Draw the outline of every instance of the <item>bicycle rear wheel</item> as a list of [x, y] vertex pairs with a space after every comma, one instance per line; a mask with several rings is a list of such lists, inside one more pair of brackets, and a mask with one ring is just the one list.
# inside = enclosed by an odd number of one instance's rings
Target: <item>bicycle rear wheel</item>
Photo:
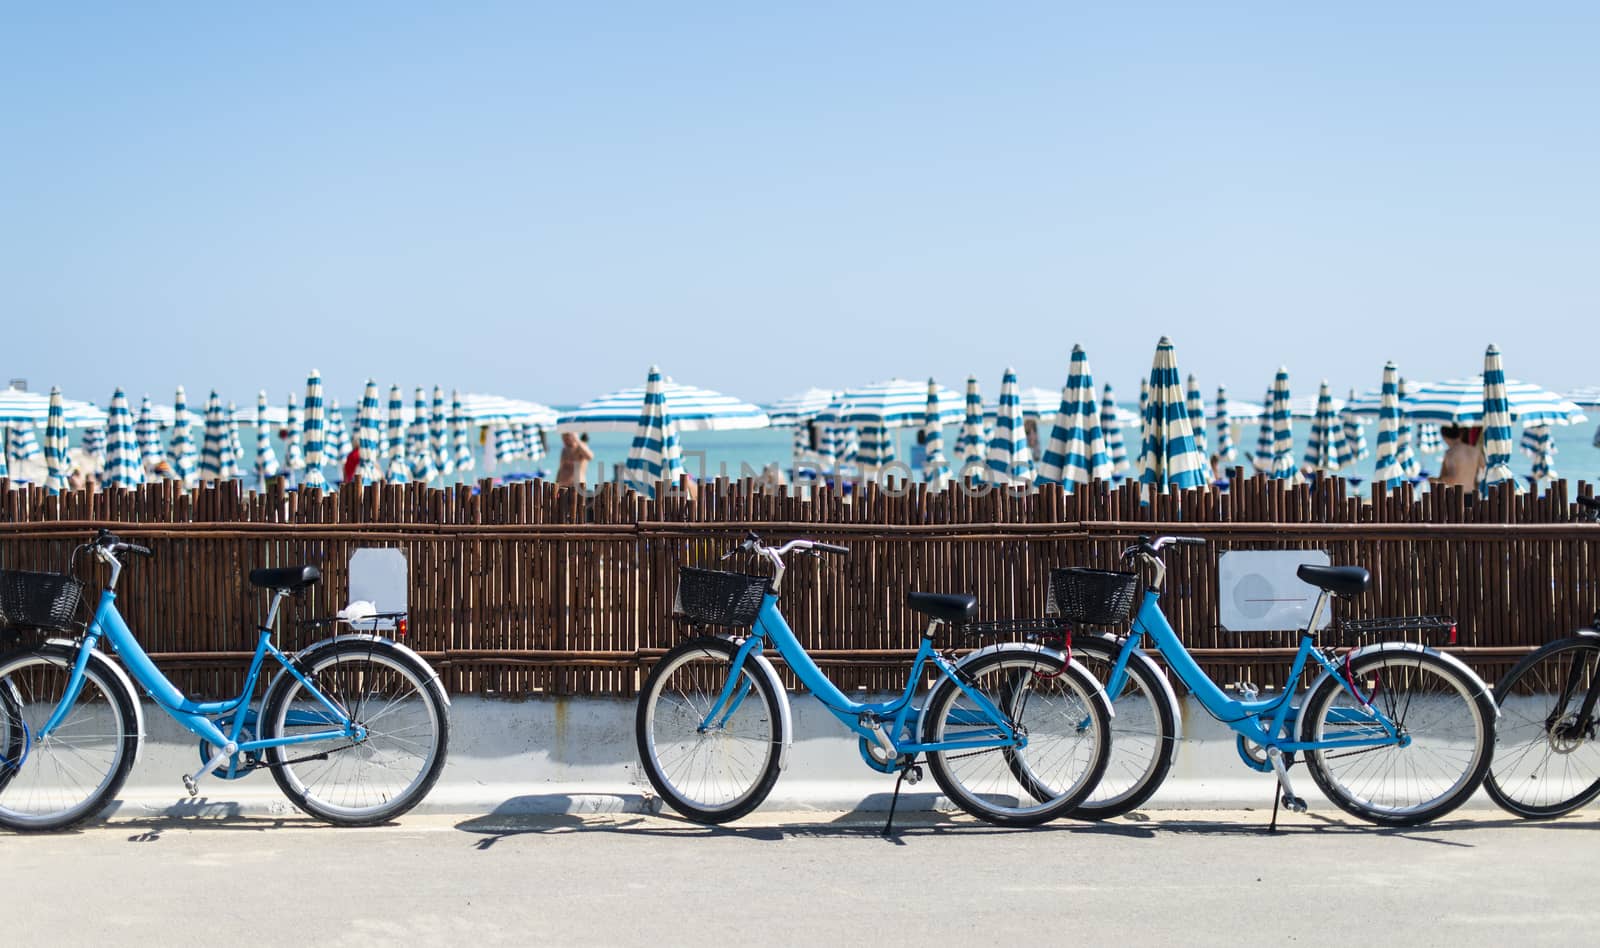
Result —
[[1324, 678], [1302, 706], [1304, 741], [1386, 737], [1373, 708], [1383, 713], [1398, 729], [1402, 742], [1362, 747], [1331, 747], [1306, 752], [1306, 763], [1316, 783], [1332, 802], [1352, 815], [1381, 825], [1410, 826], [1436, 819], [1462, 804], [1482, 782], [1493, 756], [1494, 703], [1473, 676], [1465, 675], [1451, 662], [1432, 652], [1399, 648], [1368, 653], [1352, 660], [1348, 674], [1362, 697], [1356, 697], [1332, 677]]
[[995, 825], [1022, 826], [1036, 825], [1067, 814], [1090, 794], [1104, 773], [1111, 745], [1109, 704], [1093, 677], [1057, 653], [1020, 645], [1002, 648], [963, 662], [958, 668], [961, 686], [951, 676], [941, 680], [929, 697], [923, 713], [923, 743], [991, 741], [1004, 736], [989, 708], [998, 709], [1011, 729], [1024, 738], [1026, 743], [932, 751], [927, 754], [930, 771], [948, 797], [966, 812]]
[[[447, 759], [449, 722], [444, 694], [431, 669], [389, 642], [352, 640], [306, 650], [298, 666], [308, 681], [366, 735], [360, 739], [339, 737], [267, 748], [267, 762], [280, 789], [302, 810], [329, 823], [350, 826], [372, 825], [392, 820], [419, 804], [437, 780]], [[279, 675], [263, 704], [259, 725], [262, 739], [282, 739], [342, 729], [341, 716], [330, 712], [300, 680], [286, 672]]]
[[38, 736], [67, 692], [77, 648], [47, 645], [0, 658], [0, 718], [0, 754], [0, 826], [26, 832], [66, 829], [95, 815], [118, 794], [133, 764], [139, 738], [133, 697], [102, 655], [92, 653], [85, 668], [81, 692], [55, 730], [44, 739]]
[[1502, 716], [1497, 726], [1495, 758], [1484, 788], [1499, 806], [1531, 820], [1556, 817], [1586, 805], [1600, 795], [1600, 742], [1597, 738], [1598, 719], [1592, 707], [1587, 715], [1583, 709], [1589, 690], [1600, 682], [1600, 635], [1579, 635], [1549, 644], [1520, 661], [1494, 689]]
[[729, 702], [715, 719], [707, 721], [728, 680], [739, 647], [724, 639], [708, 637], [686, 641], [668, 652], [653, 669], [641, 693], [636, 716], [636, 739], [639, 756], [651, 785], [674, 810], [697, 822], [718, 824], [737, 819], [757, 807], [771, 791], [780, 771], [783, 734], [778, 697], [768, 677], [748, 662], [739, 670]]
[[[1181, 711], [1161, 669], [1138, 652], [1128, 658], [1124, 683], [1115, 693], [1106, 691], [1114, 714], [1111, 720], [1111, 748], [1106, 771], [1088, 798], [1072, 810], [1071, 816], [1081, 819], [1109, 819], [1138, 808], [1161, 787], [1175, 759]], [[1071, 654], [1104, 688], [1123, 646], [1111, 636], [1075, 634]]]

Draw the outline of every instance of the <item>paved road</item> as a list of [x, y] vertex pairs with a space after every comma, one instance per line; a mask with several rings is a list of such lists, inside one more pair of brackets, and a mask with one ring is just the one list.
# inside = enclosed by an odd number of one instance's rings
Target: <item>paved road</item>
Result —
[[[1384, 831], [1312, 814], [1290, 817], [1279, 834], [1264, 835], [1265, 812], [1185, 812], [1098, 826], [1064, 823], [1029, 831], [1005, 831], [962, 820], [912, 823], [892, 842], [875, 835], [879, 824], [854, 816], [762, 814], [730, 829], [709, 829], [658, 817], [410, 818], [392, 827], [343, 832], [298, 820], [117, 821], [68, 835], [0, 838], [0, 915], [7, 945], [228, 943], [362, 945], [398, 939], [409, 945], [519, 943], [697, 945], [730, 943], [907, 942], [913, 937], [988, 942], [1007, 935], [1064, 944], [1380, 944], [1385, 945], [1586, 944], [1600, 941], [1600, 905], [1592, 886], [1600, 859], [1600, 822], [1591, 814], [1535, 825], [1483, 814], [1415, 830]], [[214, 901], [232, 892], [262, 900], [251, 907]]]

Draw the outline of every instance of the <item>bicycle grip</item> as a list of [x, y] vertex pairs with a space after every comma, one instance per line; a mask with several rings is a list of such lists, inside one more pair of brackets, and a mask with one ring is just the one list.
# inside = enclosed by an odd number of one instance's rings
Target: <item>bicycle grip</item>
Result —
[[1207, 540], [1199, 537], [1174, 537], [1174, 543], [1180, 545], [1206, 545]]
[[153, 556], [153, 551], [146, 547], [129, 543], [122, 543], [118, 546], [119, 551], [132, 553], [147, 557]]
[[818, 542], [814, 542], [812, 548], [814, 550], [837, 554], [846, 555], [850, 552], [849, 548], [840, 545]]

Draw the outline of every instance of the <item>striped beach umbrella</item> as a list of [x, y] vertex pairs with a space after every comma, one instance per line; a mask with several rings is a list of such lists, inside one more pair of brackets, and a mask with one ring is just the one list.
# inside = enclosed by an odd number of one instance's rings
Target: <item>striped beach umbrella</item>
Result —
[[325, 441], [329, 460], [341, 468], [344, 460], [353, 451], [353, 442], [344, 418], [341, 405], [337, 397], [328, 400]]
[[1208, 452], [1204, 406], [1196, 375], [1191, 374], [1187, 377], [1186, 398], [1186, 405], [1191, 428], [1197, 449], [1205, 456]]
[[1509, 468], [1513, 448], [1510, 409], [1505, 389], [1506, 382], [1500, 352], [1492, 343], [1486, 350], [1483, 380], [1483, 448], [1485, 459], [1484, 487], [1488, 488], [1509, 480], [1520, 489], [1521, 485]]
[[[728, 395], [675, 382], [662, 377], [660, 393], [671, 408], [674, 426], [679, 431], [763, 429], [769, 425], [769, 418], [761, 408]], [[646, 388], [630, 387], [599, 397], [559, 416], [558, 425], [562, 431], [636, 431], [646, 393]]]
[[106, 459], [102, 471], [102, 479], [105, 485], [127, 489], [135, 488], [143, 482], [142, 467], [137, 441], [133, 428], [133, 421], [125, 394], [122, 389], [116, 388], [112, 397], [108, 417]]
[[1119, 480], [1127, 475], [1131, 468], [1127, 454], [1123, 432], [1123, 426], [1115, 400], [1113, 386], [1107, 382], [1103, 387], [1100, 409], [1100, 424], [1106, 444], [1106, 449], [1112, 465], [1112, 481]]
[[1434, 423], [1421, 423], [1416, 427], [1417, 443], [1417, 451], [1422, 454], [1440, 454], [1444, 449], [1439, 425]]
[[414, 388], [413, 407], [413, 417], [408, 434], [407, 450], [411, 465], [411, 474], [414, 481], [426, 483], [438, 477], [438, 470], [435, 464], [429, 433], [430, 411], [426, 391], [421, 385]]
[[887, 427], [875, 425], [850, 428], [857, 438], [854, 454], [854, 460], [864, 471], [876, 473], [896, 461], [897, 455], [893, 432]]
[[1341, 461], [1341, 468], [1350, 469], [1359, 461], [1370, 457], [1370, 452], [1365, 436], [1362, 417], [1353, 406], [1356, 396], [1352, 387], [1349, 399], [1341, 413], [1341, 419], [1345, 454]]
[[238, 414], [236, 403], [229, 401], [226, 412], [226, 423], [228, 435], [228, 449], [224, 457], [223, 479], [236, 479], [240, 478], [243, 456], [242, 441], [240, 435]]
[[[846, 389], [817, 417], [822, 421], [851, 425], [862, 430], [876, 427], [890, 429], [921, 426], [926, 420], [926, 383], [902, 379], [891, 379]], [[940, 418], [944, 423], [954, 423], [962, 418], [962, 403], [959, 395], [942, 388], [938, 391]]]
[[1342, 466], [1342, 460], [1347, 454], [1343, 437], [1343, 426], [1335, 412], [1333, 401], [1327, 380], [1323, 380], [1318, 394], [1318, 409], [1313, 419], [1306, 451], [1301, 465], [1306, 472], [1321, 471], [1331, 473], [1339, 471]]
[[388, 426], [387, 449], [388, 464], [385, 474], [386, 481], [392, 484], [406, 484], [409, 480], [409, 467], [407, 457], [405, 427], [403, 416], [403, 398], [401, 388], [397, 383], [390, 390], [387, 409], [387, 422]]
[[1537, 426], [1525, 430], [1526, 434], [1531, 434], [1532, 474], [1535, 483], [1542, 480], [1553, 483], [1560, 477], [1553, 465], [1557, 450], [1550, 426]]
[[148, 473], [153, 471], [165, 458], [165, 448], [162, 441], [161, 430], [161, 422], [147, 393], [143, 398], [135, 426], [135, 430], [141, 458], [141, 467]]
[[843, 445], [843, 430], [841, 426], [818, 423], [820, 430], [817, 452], [819, 462], [824, 469], [833, 469], [839, 463]]
[[[96, 424], [85, 428], [81, 442], [81, 449], [86, 457], [91, 461], [95, 469], [103, 474], [106, 464], [107, 428], [102, 424]], [[105, 424], [110, 424], [108, 416]]]
[[633, 440], [625, 466], [624, 479], [626, 484], [647, 497], [654, 497], [657, 484], [663, 481], [676, 485], [684, 473], [677, 430], [663, 380], [658, 367], [650, 366]]
[[978, 380], [975, 376], [969, 376], [965, 392], [963, 422], [960, 434], [954, 448], [957, 463], [962, 469], [963, 477], [970, 472], [964, 469], [972, 468], [971, 473], [979, 475], [977, 469], [983, 465], [989, 440], [989, 432], [985, 417]]
[[543, 428], [529, 424], [523, 424], [519, 426], [522, 442], [524, 446], [524, 456], [531, 461], [538, 461], [543, 459], [546, 455], [543, 437]]
[[67, 489], [71, 469], [68, 453], [68, 436], [64, 418], [63, 400], [59, 388], [52, 387], [48, 402], [44, 449], [47, 468], [46, 486], [50, 494], [57, 494]]
[[375, 483], [381, 478], [381, 409], [376, 379], [369, 378], [366, 382], [356, 418], [356, 449], [359, 457], [354, 476], [369, 484]]
[[48, 419], [49, 401], [45, 396], [13, 387], [0, 390], [0, 423], [9, 424], [20, 421], [35, 424], [43, 423]]
[[1229, 413], [1229, 404], [1225, 387], [1219, 385], [1216, 398], [1215, 413], [1213, 420], [1217, 455], [1223, 462], [1233, 462], [1238, 458], [1232, 435], [1233, 420]]
[[185, 389], [180, 385], [175, 392], [173, 433], [168, 455], [175, 477], [186, 487], [193, 487], [198, 481], [198, 457], [193, 431], [193, 420], [187, 406]]
[[516, 429], [509, 422], [494, 427], [494, 439], [493, 443], [496, 462], [498, 466], [506, 466], [518, 459], [519, 447]]
[[313, 369], [308, 376], [304, 401], [305, 469], [300, 482], [302, 487], [323, 490], [327, 488], [327, 482], [321, 469], [325, 461], [325, 440], [326, 426], [322, 379], [318, 370]]
[[[1460, 425], [1473, 427], [1485, 426], [1486, 404], [1483, 397], [1485, 380], [1481, 377], [1417, 384], [1402, 397], [1402, 411], [1410, 421]], [[1509, 379], [1504, 382], [1508, 413], [1512, 422], [1524, 425], [1565, 425], [1586, 421], [1587, 417], [1578, 404], [1533, 384]]]
[[841, 393], [821, 388], [812, 388], [805, 391], [788, 396], [765, 407], [771, 426], [802, 426], [823, 412]]
[[1268, 473], [1272, 478], [1296, 482], [1300, 479], [1299, 469], [1295, 461], [1290, 405], [1291, 397], [1287, 367], [1280, 367], [1275, 377], [1272, 392], [1271, 412], [1273, 441], [1271, 466]]
[[222, 455], [228, 449], [226, 421], [219, 394], [213, 389], [206, 403], [204, 417], [204, 427], [199, 469], [201, 481], [214, 482], [222, 478]]
[[1170, 338], [1163, 336], [1158, 343], [1148, 383], [1148, 398], [1144, 418], [1144, 433], [1139, 472], [1140, 482], [1164, 493], [1169, 487], [1182, 489], [1202, 486], [1208, 482], [1206, 460], [1197, 449], [1193, 437], [1174, 348]]
[[1093, 480], [1110, 480], [1113, 474], [1113, 462], [1108, 452], [1095, 395], [1095, 386], [1086, 354], [1081, 345], [1075, 345], [1072, 351], [1068, 379], [1063, 389], [1048, 444], [1042, 454], [1039, 466], [1039, 477], [1043, 482], [1060, 484], [1070, 493], [1077, 484], [1086, 484]]
[[1266, 391], [1263, 403], [1265, 407], [1259, 421], [1257, 442], [1252, 461], [1255, 468], [1258, 472], [1266, 473], [1272, 471], [1273, 454], [1275, 438], [1273, 426], [1273, 414], [1272, 407], [1274, 400], [1273, 390], [1270, 385]]
[[255, 468], [258, 479], [263, 488], [271, 478], [277, 476], [279, 469], [279, 462], [271, 442], [271, 426], [267, 394], [265, 390], [259, 390], [258, 394], [255, 426], [256, 432], [256, 447]]
[[473, 471], [476, 465], [475, 456], [470, 444], [469, 435], [469, 423], [463, 414], [460, 393], [452, 390], [451, 411], [451, 424], [455, 470], [462, 472]]
[[13, 462], [26, 462], [43, 457], [43, 451], [34, 433], [34, 425], [24, 421], [14, 421], [9, 424], [10, 432], [6, 447], [6, 456]]
[[430, 445], [436, 466], [441, 476], [447, 477], [454, 473], [455, 465], [449, 437], [449, 417], [442, 387], [436, 384], [433, 389], [429, 425]]
[[[939, 397], [939, 386], [931, 377], [928, 382], [928, 390], [925, 421], [923, 429], [924, 467], [922, 474], [925, 481], [936, 489], [941, 489], [947, 486], [952, 476], [949, 462], [943, 451], [943, 423]], [[804, 429], [795, 429], [800, 433]]]
[[1024, 428], [1024, 420], [1018, 395], [1018, 382], [1015, 370], [1009, 367], [1004, 371], [995, 423], [986, 454], [986, 481], [998, 485], [1029, 484], [1036, 478], [1037, 472]]
[[[1151, 434], [1151, 420], [1149, 416], [1150, 388], [1148, 379], [1140, 378], [1140, 392], [1138, 408], [1139, 426], [1138, 454], [1134, 464], [1135, 469], [1142, 472], [1144, 468], [1146, 440]], [[1185, 405], [1184, 412], [1187, 417], [1187, 410]]]
[[296, 479], [305, 469], [305, 459], [303, 449], [303, 413], [292, 391], [287, 398], [284, 426], [288, 433], [288, 438], [285, 448], [284, 468]]
[[1398, 451], [1400, 420], [1399, 379], [1396, 365], [1392, 361], [1385, 364], [1382, 381], [1376, 450], [1377, 454], [1377, 466], [1373, 476], [1373, 483], [1382, 483], [1391, 489], [1408, 480], [1399, 462]]

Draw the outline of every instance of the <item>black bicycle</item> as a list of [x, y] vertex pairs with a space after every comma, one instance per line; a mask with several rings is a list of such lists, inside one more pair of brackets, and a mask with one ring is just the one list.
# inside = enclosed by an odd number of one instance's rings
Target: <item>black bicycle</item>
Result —
[[[1597, 700], [1600, 694], [1600, 620], [1598, 615], [1592, 628], [1581, 629], [1570, 636], [1548, 643], [1519, 662], [1496, 687], [1495, 694], [1501, 710], [1492, 769], [1484, 787], [1497, 804], [1511, 812], [1529, 819], [1547, 819], [1568, 813], [1600, 797], [1600, 742], [1597, 738]], [[1587, 522], [1600, 521], [1600, 501], [1579, 496], [1578, 503]]]

